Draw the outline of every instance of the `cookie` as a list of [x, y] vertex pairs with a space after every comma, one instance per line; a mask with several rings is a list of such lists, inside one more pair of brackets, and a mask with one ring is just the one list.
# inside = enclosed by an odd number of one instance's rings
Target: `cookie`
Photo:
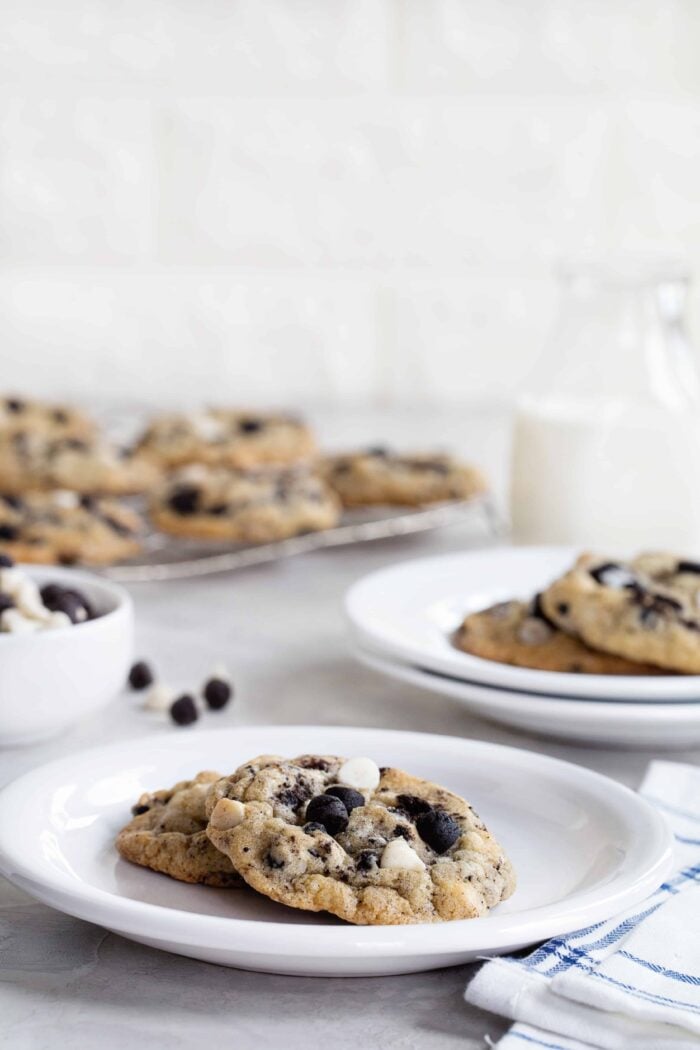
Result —
[[700, 562], [663, 552], [646, 552], [631, 560], [630, 565], [633, 570], [649, 578], [656, 584], [678, 592], [692, 604], [696, 609], [700, 609]]
[[196, 413], [165, 415], [152, 421], [135, 446], [135, 453], [149, 458], [161, 466], [172, 468], [191, 463], [201, 463], [247, 469], [263, 465], [287, 465], [305, 461], [315, 454], [316, 447], [312, 433], [302, 421], [288, 415], [219, 409], [210, 409]]
[[43, 433], [55, 437], [71, 437], [86, 438], [92, 436], [96, 431], [96, 427], [92, 419], [77, 409], [60, 403], [52, 403], [15, 396], [0, 397], [0, 430], [10, 432], [21, 430]]
[[205, 798], [211, 786], [220, 778], [218, 773], [206, 771], [200, 773], [192, 780], [181, 781], [170, 789], [143, 794], [132, 809], [133, 818], [117, 835], [116, 846], [121, 856], [131, 862], [188, 883], [198, 883], [223, 888], [244, 885], [227, 857], [215, 848], [206, 834]]
[[57, 438], [35, 431], [21, 430], [6, 432], [0, 430], [0, 493], [21, 493], [29, 491], [53, 489], [69, 489], [80, 493], [118, 495], [142, 492], [151, 487], [157, 478], [157, 472], [153, 465], [124, 456], [111, 446], [98, 440], [68, 437]]
[[238, 471], [226, 468], [209, 468], [202, 465], [191, 465], [171, 476], [155, 494], [150, 510], [152, 521], [162, 531], [185, 537], [248, 543], [263, 543], [333, 527], [339, 519], [339, 505], [335, 496], [318, 477], [303, 468], [280, 470]]
[[326, 911], [354, 924], [373, 925], [431, 922], [478, 917], [514, 892], [515, 878], [511, 863], [467, 802], [445, 789], [393, 768], [378, 769], [373, 760], [307, 755], [289, 760], [267, 756], [249, 762], [213, 787], [206, 804], [210, 815], [208, 835], [252, 888], [281, 904], [310, 911]]
[[51, 564], [107, 564], [134, 556], [140, 549], [141, 519], [134, 511], [114, 500], [79, 496], [66, 490], [17, 496], [8, 495], [0, 496], [0, 549], [19, 562]]
[[591, 649], [580, 640], [565, 633], [555, 626], [542, 611], [538, 595], [532, 602], [508, 601], [468, 615], [454, 637], [456, 646], [469, 654], [489, 660], [532, 669], [570, 673], [629, 675], [645, 675], [662, 673], [660, 669], [648, 664], [636, 663], [621, 657]]
[[340, 498], [344, 506], [397, 505], [418, 506], [443, 501], [468, 499], [486, 491], [486, 484], [478, 470], [447, 455], [425, 453], [402, 455], [383, 448], [375, 448], [364, 451], [327, 457], [323, 460], [321, 468], [324, 477]]
[[692, 674], [700, 674], [700, 618], [694, 598], [678, 585], [667, 587], [629, 563], [614, 561], [591, 554], [583, 554], [570, 571], [543, 592], [541, 600], [545, 614], [565, 632], [580, 639], [593, 648], [674, 671]]

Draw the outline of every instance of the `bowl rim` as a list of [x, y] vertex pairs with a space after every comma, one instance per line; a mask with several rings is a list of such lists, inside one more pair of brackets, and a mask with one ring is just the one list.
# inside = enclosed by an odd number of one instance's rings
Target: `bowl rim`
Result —
[[28, 633], [0, 632], [0, 646], [30, 641], [35, 644], [40, 640], [54, 638], [74, 637], [76, 628], [81, 631], [80, 637], [85, 637], [87, 631], [101, 630], [110, 623], [133, 613], [133, 601], [126, 589], [119, 584], [83, 569], [61, 566], [15, 562], [13, 567], [20, 569], [33, 579], [39, 579], [43, 582], [50, 582], [55, 578], [57, 582], [72, 581], [78, 588], [81, 581], [85, 584], [102, 590], [113, 603], [113, 608], [88, 621], [42, 631], [33, 631]]

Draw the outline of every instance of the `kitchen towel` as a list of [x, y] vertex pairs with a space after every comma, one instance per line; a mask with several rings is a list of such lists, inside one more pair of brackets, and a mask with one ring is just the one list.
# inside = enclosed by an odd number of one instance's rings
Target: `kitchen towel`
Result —
[[517, 1022], [497, 1044], [498, 1050], [599, 1050], [697, 1050], [700, 1046], [700, 769], [678, 763], [652, 762], [639, 792], [664, 814], [676, 838], [676, 863], [672, 874], [649, 899], [613, 919], [547, 942], [525, 958], [503, 957], [487, 962], [468, 985], [465, 996], [468, 1002]]

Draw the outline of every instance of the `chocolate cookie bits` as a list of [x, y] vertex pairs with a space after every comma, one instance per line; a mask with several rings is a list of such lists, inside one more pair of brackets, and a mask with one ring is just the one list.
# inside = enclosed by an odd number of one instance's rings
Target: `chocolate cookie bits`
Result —
[[418, 506], [437, 502], [470, 499], [486, 491], [485, 480], [476, 468], [447, 455], [427, 453], [400, 454], [382, 446], [352, 453], [326, 457], [322, 462], [320, 470], [345, 507], [356, 507], [376, 505], [395, 505]]
[[554, 624], [543, 612], [540, 595], [531, 601], [527, 602], [514, 600], [500, 603], [483, 610], [469, 614], [454, 635], [454, 644], [460, 649], [474, 656], [520, 667], [569, 673], [625, 675], [651, 675], [663, 673], [651, 664], [639, 663], [608, 653], [592, 649], [581, 640], [566, 633]]
[[147, 458], [161, 467], [172, 468], [192, 463], [248, 469], [266, 465], [288, 465], [308, 461], [316, 452], [315, 438], [304, 422], [292, 415], [228, 409], [212, 408], [188, 413], [164, 415], [152, 421], [136, 443], [134, 451], [137, 456]]
[[339, 502], [321, 479], [307, 469], [300, 468], [242, 471], [225, 468], [209, 468], [199, 464], [185, 468], [171, 476], [154, 495], [150, 510], [152, 520], [159, 529], [178, 536], [239, 542], [261, 543], [333, 527], [339, 519]]
[[631, 660], [645, 661], [665, 670], [693, 674], [700, 674], [700, 612], [697, 601], [700, 579], [691, 562], [673, 556], [643, 555], [627, 564], [591, 554], [583, 554], [573, 568], [544, 591], [541, 601], [546, 615], [562, 630], [592, 647]]
[[18, 562], [73, 565], [77, 563], [101, 565], [129, 558], [141, 550], [142, 520], [132, 509], [115, 500], [81, 497], [72, 492], [61, 491], [29, 493], [22, 495], [0, 495], [0, 547]]
[[133, 863], [162, 873], [180, 881], [224, 888], [241, 886], [242, 882], [227, 857], [212, 845], [205, 832], [207, 821], [205, 810], [205, 800], [210, 787], [220, 778], [218, 773], [206, 771], [198, 773], [192, 780], [180, 781], [171, 788], [144, 794], [137, 800], [132, 809], [133, 817], [117, 836], [116, 847], [123, 858]]
[[207, 832], [212, 843], [225, 854], [250, 887], [283, 904], [305, 910], [329, 912], [352, 923], [376, 925], [442, 921], [478, 917], [512, 894], [516, 885], [513, 869], [504, 852], [466, 801], [443, 788], [393, 768], [379, 768], [370, 758], [346, 759], [331, 755], [304, 755], [290, 760], [266, 755], [250, 761], [211, 787], [205, 804], [210, 817]]

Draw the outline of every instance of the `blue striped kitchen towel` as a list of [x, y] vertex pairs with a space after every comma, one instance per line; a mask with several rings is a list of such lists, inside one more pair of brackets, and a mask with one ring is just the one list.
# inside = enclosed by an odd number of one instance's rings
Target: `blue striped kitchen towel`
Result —
[[468, 1002], [517, 1022], [497, 1044], [498, 1050], [692, 1050], [700, 1049], [700, 769], [678, 763], [653, 762], [639, 791], [663, 812], [675, 833], [677, 862], [673, 874], [647, 901], [610, 920], [547, 942], [525, 958], [503, 957], [487, 962], [470, 983], [464, 996]]

